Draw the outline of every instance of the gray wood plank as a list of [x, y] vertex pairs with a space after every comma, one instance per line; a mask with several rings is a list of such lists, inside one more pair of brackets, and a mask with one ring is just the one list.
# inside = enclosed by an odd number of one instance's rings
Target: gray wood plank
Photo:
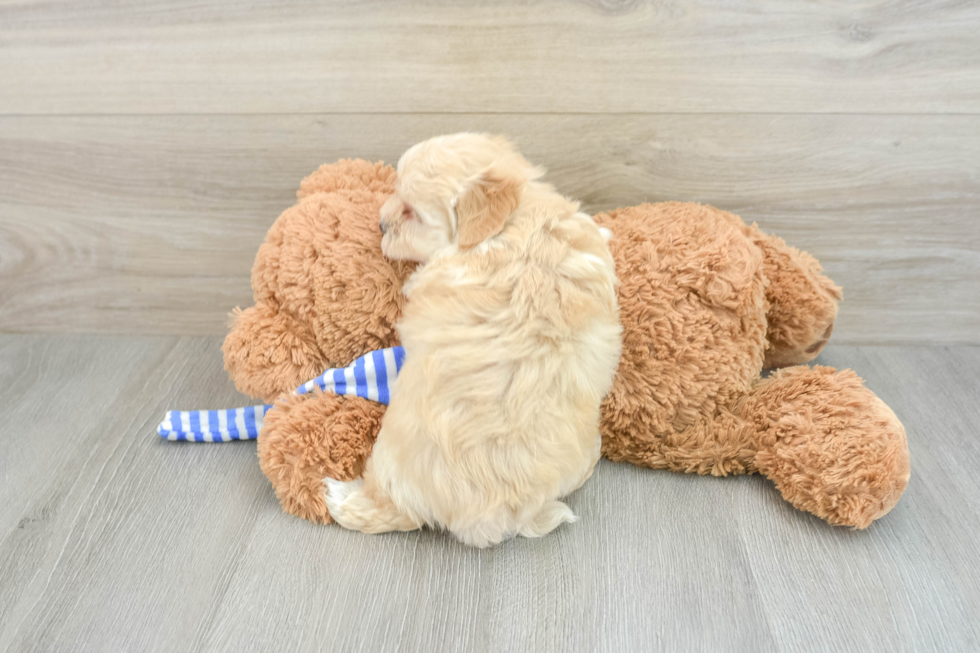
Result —
[[980, 396], [980, 348], [850, 347], [830, 346], [816, 362], [855, 369], [902, 420], [908, 432], [913, 478], [897, 508], [864, 532], [830, 528], [815, 518], [799, 514], [779, 499], [772, 487], [760, 488], [774, 499], [769, 510], [759, 510], [749, 494], [740, 496], [737, 508], [743, 537], [753, 542], [749, 559], [754, 572], [772, 580], [765, 593], [764, 606], [781, 650], [825, 650], [910, 650], [965, 651], [980, 648], [980, 631], [975, 615], [980, 614], [980, 551], [975, 544], [980, 531], [980, 481], [973, 471], [980, 462], [980, 446], [976, 438], [976, 421], [980, 416], [975, 397]]
[[154, 430], [166, 407], [240, 405], [245, 399], [232, 389], [220, 365], [220, 343], [212, 340], [75, 338], [4, 337], [0, 338], [0, 369], [23, 368], [13, 384], [3, 386], [0, 404], [8, 408], [0, 433], [4, 501], [0, 509], [0, 650], [173, 650], [185, 648], [197, 625], [221, 595], [221, 579], [236, 562], [235, 548], [253, 520], [257, 503], [276, 505], [256, 464], [253, 442], [197, 450], [190, 457], [156, 437]]
[[531, 160], [548, 166], [550, 179], [593, 211], [643, 202], [676, 199], [710, 203], [735, 212], [816, 255], [846, 293], [834, 340], [843, 343], [980, 343], [980, 296], [974, 288], [980, 272], [980, 116], [543, 116], [541, 115], [207, 116], [56, 118], [0, 118], [0, 331], [223, 335], [230, 308], [250, 304], [249, 272], [255, 252], [271, 222], [293, 201], [298, 181], [322, 162], [348, 156], [393, 160], [411, 143], [441, 132], [469, 129], [511, 133]]
[[253, 444], [176, 444], [159, 441], [152, 429], [165, 408], [233, 406], [242, 402], [220, 370], [219, 338], [111, 338], [1, 335], [0, 340], [0, 405], [6, 406], [0, 436], [4, 496], [0, 512], [0, 650], [235, 650], [497, 650], [926, 651], [975, 650], [980, 638], [974, 617], [980, 610], [980, 553], [975, 545], [980, 529], [980, 448], [973, 429], [980, 417], [980, 347], [829, 347], [819, 362], [858, 370], [907, 425], [913, 462], [912, 483], [893, 512], [863, 532], [833, 528], [788, 506], [765, 478], [715, 478], [678, 475], [605, 462], [570, 503], [582, 520], [540, 540], [519, 539], [487, 551], [468, 550], [443, 534], [428, 531], [372, 536], [309, 524], [281, 512], [255, 461]]
[[380, 4], [363, 2], [113, 2], [3, 2], [0, 15], [0, 114], [387, 112], [790, 112], [959, 113], [980, 111], [980, 51], [976, 47], [980, 5], [963, 1], [802, 3], [791, 0], [700, 1], [461, 2], [405, 0]]

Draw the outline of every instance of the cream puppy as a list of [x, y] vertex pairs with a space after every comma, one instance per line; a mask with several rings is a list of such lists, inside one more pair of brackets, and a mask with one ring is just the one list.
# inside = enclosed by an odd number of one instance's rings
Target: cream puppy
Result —
[[539, 537], [576, 518], [560, 498], [587, 481], [600, 455], [599, 405], [611, 386], [621, 350], [614, 264], [607, 246], [609, 234], [549, 185], [536, 180], [544, 173], [533, 167], [503, 138], [465, 133], [431, 139], [409, 149], [399, 161], [396, 192], [381, 209], [382, 248], [387, 257], [422, 262], [405, 286], [408, 301], [398, 330], [407, 355], [362, 479], [347, 483], [325, 478], [329, 513], [344, 527], [372, 533], [414, 529], [424, 525], [446, 528], [466, 544], [484, 547], [514, 535]]

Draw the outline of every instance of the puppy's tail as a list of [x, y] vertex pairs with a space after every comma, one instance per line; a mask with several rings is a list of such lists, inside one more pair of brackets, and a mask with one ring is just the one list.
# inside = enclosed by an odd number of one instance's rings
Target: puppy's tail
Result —
[[557, 500], [552, 500], [544, 503], [538, 513], [529, 521], [523, 524], [518, 530], [518, 534], [525, 537], [533, 538], [540, 537], [549, 533], [563, 523], [574, 523], [578, 519], [566, 504]]
[[418, 529], [420, 525], [399, 510], [389, 498], [377, 492], [365, 493], [363, 478], [347, 482], [338, 481], [328, 477], [324, 479], [325, 485], [325, 497], [330, 516], [339, 524], [345, 528], [370, 533], [380, 533], [392, 531], [406, 531]]

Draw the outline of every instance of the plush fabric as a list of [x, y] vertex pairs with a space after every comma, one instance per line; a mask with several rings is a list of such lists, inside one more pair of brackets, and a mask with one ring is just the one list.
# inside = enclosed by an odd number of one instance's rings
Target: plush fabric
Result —
[[390, 167], [359, 161], [344, 161], [322, 168], [302, 182], [297, 204], [279, 216], [260, 247], [251, 273], [256, 305], [234, 313], [232, 327], [224, 345], [226, 368], [242, 392], [269, 402], [330, 368], [343, 366], [369, 351], [398, 345], [394, 325], [405, 302], [400, 287], [415, 265], [389, 262], [381, 256], [378, 210], [393, 189], [394, 172]]
[[[801, 366], [816, 357], [831, 335], [841, 293], [812, 257], [724, 211], [697, 204], [672, 202], [623, 208], [595, 217], [614, 233], [609, 245], [617, 266], [624, 349], [613, 388], [604, 402], [602, 419], [603, 453], [608, 459], [682, 472], [717, 475], [761, 473], [771, 478], [788, 502], [833, 524], [864, 528], [895, 506], [909, 480], [909, 457], [904, 429], [892, 411], [851, 372]], [[256, 306], [237, 312], [224, 346], [226, 368], [240, 391], [269, 401], [284, 395], [266, 418], [259, 437], [259, 460], [286, 512], [319, 522], [331, 521], [323, 499], [323, 477], [351, 480], [360, 474], [380, 425], [385, 407], [359, 398], [316, 393], [300, 397], [290, 393], [301, 382], [374, 349], [397, 345], [396, 325], [405, 301], [400, 288], [414, 267], [382, 258], [377, 213], [391, 190], [395, 172], [388, 166], [355, 160], [324, 166], [302, 182], [297, 204], [280, 215], [257, 254], [252, 280]], [[763, 366], [787, 368], [762, 379]]]

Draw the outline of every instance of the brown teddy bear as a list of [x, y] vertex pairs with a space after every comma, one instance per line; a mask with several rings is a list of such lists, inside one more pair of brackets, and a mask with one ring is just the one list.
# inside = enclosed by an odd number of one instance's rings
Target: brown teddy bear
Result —
[[[614, 233], [609, 245], [616, 261], [624, 348], [614, 385], [602, 407], [603, 456], [652, 468], [719, 476], [758, 472], [770, 478], [789, 502], [834, 524], [864, 528], [894, 507], [909, 481], [910, 465], [904, 428], [893, 412], [850, 370], [800, 366], [816, 357], [831, 335], [842, 291], [822, 274], [819, 262], [729, 213], [698, 204], [670, 202], [629, 207], [594, 216]], [[317, 522], [331, 522], [324, 498], [324, 476], [348, 481], [360, 475], [379, 429], [385, 406], [369, 400], [326, 393], [292, 394], [293, 389], [331, 367], [342, 367], [371, 350], [399, 344], [395, 327], [405, 301], [400, 288], [415, 266], [385, 259], [380, 250], [379, 209], [393, 189], [394, 169], [360, 160], [346, 160], [322, 167], [302, 182], [297, 204], [279, 216], [257, 254], [252, 274], [255, 307], [237, 311], [223, 348], [226, 369], [242, 392], [277, 404], [267, 415], [257, 444], [260, 462], [286, 512]], [[763, 379], [763, 367], [784, 367]]]

